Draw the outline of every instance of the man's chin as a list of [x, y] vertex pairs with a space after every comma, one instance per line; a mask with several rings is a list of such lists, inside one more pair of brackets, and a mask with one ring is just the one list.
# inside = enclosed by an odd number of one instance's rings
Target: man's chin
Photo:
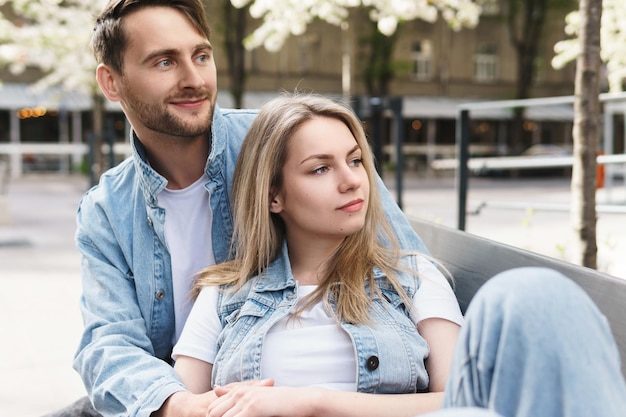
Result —
[[178, 124], [178, 136], [187, 137], [195, 137], [203, 135], [207, 135], [211, 127], [212, 122], [211, 118], [202, 121], [196, 120], [192, 122], [187, 122], [187, 123], [183, 120], [179, 119]]

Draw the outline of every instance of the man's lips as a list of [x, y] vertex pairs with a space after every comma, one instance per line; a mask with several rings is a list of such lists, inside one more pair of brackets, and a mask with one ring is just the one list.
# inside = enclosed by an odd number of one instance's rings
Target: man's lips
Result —
[[204, 104], [207, 99], [205, 98], [191, 98], [187, 99], [177, 100], [172, 100], [171, 103], [176, 106], [179, 107], [187, 109], [196, 109], [200, 107]]
[[355, 199], [344, 205], [338, 208], [340, 210], [348, 212], [352, 212], [360, 210], [363, 206], [364, 202], [363, 199]]

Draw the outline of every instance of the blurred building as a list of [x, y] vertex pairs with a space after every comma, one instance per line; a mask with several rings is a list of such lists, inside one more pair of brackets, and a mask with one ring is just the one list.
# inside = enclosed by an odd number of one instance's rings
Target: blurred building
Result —
[[[290, 38], [279, 52], [273, 53], [261, 48], [245, 53], [246, 80], [243, 107], [257, 107], [281, 91], [311, 91], [348, 99], [372, 131], [373, 99], [394, 99], [400, 102], [400, 115], [381, 107], [382, 126], [376, 138], [385, 151], [385, 160], [392, 160], [391, 145], [395, 142], [393, 116], [401, 117], [407, 164], [413, 168], [424, 169], [433, 158], [454, 156], [456, 119], [459, 104], [478, 101], [515, 99], [517, 59], [498, 0], [494, 0], [481, 17], [478, 27], [455, 32], [441, 19], [434, 23], [419, 21], [405, 22], [397, 32], [390, 60], [393, 72], [383, 96], [369, 88], [366, 70], [371, 48], [371, 24], [366, 13], [354, 13], [343, 28], [315, 21], [304, 35]], [[19, 78], [3, 73], [4, 87], [0, 89], [0, 158], [12, 144], [71, 144], [74, 152], [61, 155], [31, 153], [13, 157], [14, 165], [19, 158], [20, 170], [73, 170], [84, 164], [85, 152], [92, 126], [92, 98], [84, 95], [57, 91], [34, 94], [28, 90], [28, 83], [36, 76], [32, 72]], [[512, 112], [508, 110], [491, 110], [474, 114], [472, 120], [471, 152], [475, 155], [504, 155], [516, 153], [534, 144], [542, 143], [571, 146], [572, 106], [559, 105], [527, 109], [520, 143], [511, 143]], [[551, 68], [554, 44], [563, 37], [564, 11], [548, 14], [535, 65], [537, 75], [530, 91], [530, 97], [566, 96], [574, 93], [574, 65], [558, 71]], [[232, 107], [223, 32], [223, 0], [209, 2], [208, 15], [212, 27], [219, 81], [218, 103], [223, 107]], [[117, 103], [106, 103], [105, 136], [119, 145], [127, 142], [129, 127]], [[246, 32], [250, 33], [257, 23], [249, 17]], [[116, 163], [125, 153], [121, 151], [109, 163]]]

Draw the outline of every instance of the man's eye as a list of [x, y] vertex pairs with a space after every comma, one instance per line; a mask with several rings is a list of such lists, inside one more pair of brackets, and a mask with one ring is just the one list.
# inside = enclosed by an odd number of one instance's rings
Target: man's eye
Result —
[[171, 61], [168, 59], [165, 59], [158, 61], [157, 66], [162, 67], [167, 67], [171, 66]]

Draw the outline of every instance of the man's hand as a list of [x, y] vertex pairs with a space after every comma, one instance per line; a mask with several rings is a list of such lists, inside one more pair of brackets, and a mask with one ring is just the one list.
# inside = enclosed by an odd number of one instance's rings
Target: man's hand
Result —
[[215, 392], [218, 398], [209, 405], [207, 417], [221, 417], [225, 415], [235, 415], [245, 417], [294, 417], [311, 415], [315, 407], [315, 399], [321, 397], [322, 389], [313, 387], [276, 387], [258, 384], [253, 385], [235, 384], [230, 384], [223, 387], [216, 387]]
[[188, 391], [180, 391], [173, 394], [165, 401], [161, 408], [152, 414], [152, 417], [206, 417], [208, 409], [210, 404], [217, 399], [216, 393], [221, 390], [224, 393], [234, 386], [243, 385], [273, 386], [274, 382], [271, 378], [264, 380], [256, 380], [241, 382], [230, 384], [225, 387], [217, 387], [216, 390], [212, 390], [202, 394], [194, 394]]
[[169, 397], [158, 411], [152, 413], [152, 417], [206, 417], [208, 406], [217, 398], [213, 390], [202, 394], [194, 394], [188, 391], [180, 391], [173, 394]]

